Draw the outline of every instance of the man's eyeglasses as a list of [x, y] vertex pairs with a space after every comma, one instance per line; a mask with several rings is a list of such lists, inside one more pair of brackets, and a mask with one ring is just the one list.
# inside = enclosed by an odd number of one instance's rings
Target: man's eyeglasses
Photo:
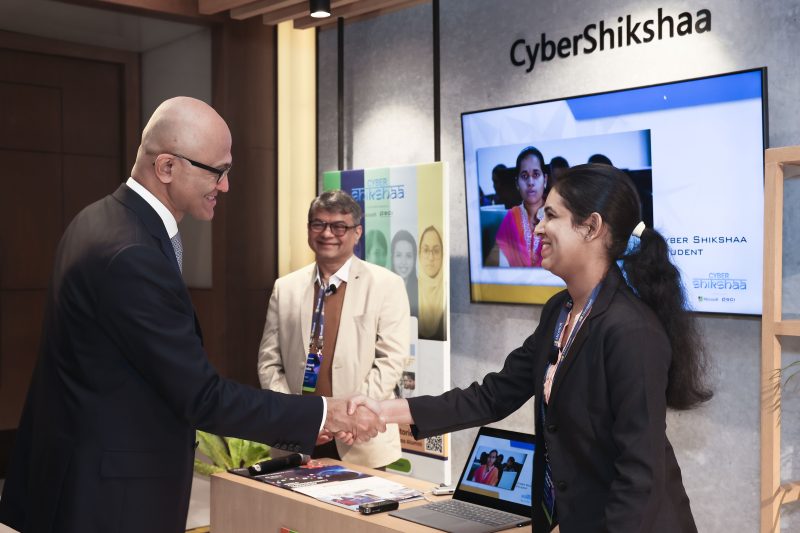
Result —
[[228, 173], [233, 165], [227, 165], [221, 169], [210, 166], [193, 160], [179, 154], [171, 153], [169, 154], [182, 159], [183, 159], [190, 163], [191, 165], [196, 167], [210, 172], [218, 176], [216, 181], [218, 185], [222, 180]]
[[344, 236], [350, 229], [356, 228], [360, 224], [348, 225], [344, 222], [326, 222], [319, 220], [313, 220], [308, 223], [308, 229], [314, 233], [321, 233], [325, 231], [325, 229], [329, 227], [334, 236], [340, 237]]

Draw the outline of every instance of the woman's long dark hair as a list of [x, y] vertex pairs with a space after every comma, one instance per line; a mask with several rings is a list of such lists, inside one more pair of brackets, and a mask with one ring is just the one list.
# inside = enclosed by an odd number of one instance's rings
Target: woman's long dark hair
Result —
[[554, 187], [571, 213], [573, 225], [580, 225], [595, 211], [609, 227], [610, 239], [608, 250], [610, 262], [622, 260], [627, 281], [642, 301], [654, 311], [664, 328], [670, 341], [672, 354], [667, 391], [667, 405], [676, 409], [688, 409], [710, 399], [713, 393], [706, 384], [708, 358], [692, 315], [687, 309], [685, 293], [678, 270], [670, 260], [668, 246], [662, 235], [652, 227], [644, 230], [638, 247], [626, 252], [631, 233], [641, 220], [641, 202], [635, 187], [626, 174], [612, 166], [600, 164], [587, 164], [573, 167], [562, 175]]

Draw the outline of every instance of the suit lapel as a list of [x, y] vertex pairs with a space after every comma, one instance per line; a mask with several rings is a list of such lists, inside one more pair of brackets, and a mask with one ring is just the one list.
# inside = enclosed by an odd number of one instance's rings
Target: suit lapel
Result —
[[554, 378], [553, 384], [550, 397], [552, 402], [556, 395], [563, 381], [576, 360], [580, 356], [581, 350], [586, 340], [590, 335], [593, 323], [595, 319], [606, 311], [620, 283], [623, 278], [617, 266], [613, 264], [603, 281], [603, 285], [591, 310], [583, 325], [576, 335], [566, 357], [559, 367]]
[[[162, 252], [175, 269], [179, 277], [183, 280], [172, 243], [168, 235], [163, 221], [156, 211], [138, 194], [123, 183], [112, 195], [116, 199], [134, 212], [147, 230], [159, 243]], [[203, 337], [198, 317], [189, 297], [187, 288], [187, 297], [192, 307], [193, 319], [196, 333], [203, 345]]]
[[[353, 320], [356, 315], [357, 310], [362, 309], [366, 296], [366, 288], [363, 282], [364, 270], [363, 263], [357, 257], [353, 256], [348, 278], [347, 288], [344, 296], [340, 319], [339, 332], [334, 350], [334, 359], [340, 353], [350, 353], [353, 357], [356, 347], [351, 344], [355, 337], [355, 330], [353, 329]], [[341, 334], [349, 329], [353, 332], [350, 334]]]
[[131, 189], [124, 183], [113, 193], [113, 197], [125, 205], [136, 214], [150, 234], [154, 236], [159, 242], [162, 251], [166, 257], [173, 265], [180, 276], [180, 268], [177, 262], [174, 249], [163, 222], [156, 211], [138, 194]]
[[553, 402], [562, 382], [577, 358], [591, 328], [591, 312], [589, 317], [585, 322], [576, 335], [571, 347], [565, 359], [559, 366], [554, 377], [553, 383], [550, 396], [550, 402]]

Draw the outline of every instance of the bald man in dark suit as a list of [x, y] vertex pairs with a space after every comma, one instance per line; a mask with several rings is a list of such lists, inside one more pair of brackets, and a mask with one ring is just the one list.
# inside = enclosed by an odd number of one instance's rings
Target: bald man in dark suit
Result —
[[39, 357], [18, 431], [10, 469], [0, 504], [0, 521], [24, 533], [107, 533], [122, 532], [175, 533], [184, 531], [190, 494], [196, 429], [263, 442], [270, 445], [311, 454], [320, 431], [342, 432], [363, 440], [386, 428], [377, 416], [365, 409], [358, 420], [347, 417], [342, 400], [286, 395], [244, 386], [220, 377], [206, 359], [198, 323], [181, 271], [182, 247], [176, 225], [186, 213], [202, 220], [211, 220], [219, 193], [228, 191], [227, 173], [231, 165], [231, 134], [223, 119], [204, 102], [182, 97], [165, 101], [155, 112], [144, 131], [131, 178], [110, 195], [84, 209], [69, 226], [59, 244], [47, 304]]

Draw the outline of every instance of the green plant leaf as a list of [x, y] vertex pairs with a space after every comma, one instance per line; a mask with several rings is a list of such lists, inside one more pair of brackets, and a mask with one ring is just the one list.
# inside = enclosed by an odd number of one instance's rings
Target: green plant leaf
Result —
[[213, 464], [224, 469], [228, 469], [239, 465], [234, 465], [231, 459], [226, 443], [221, 437], [198, 430], [196, 433], [199, 444], [200, 451], [210, 458]]
[[242, 466], [250, 466], [258, 462], [266, 460], [270, 457], [270, 447], [261, 443], [253, 441], [243, 440], [242, 443], [241, 454]]
[[194, 470], [199, 473], [203, 475], [210, 475], [214, 473], [224, 472], [226, 470], [218, 466], [209, 464], [201, 461], [195, 458], [194, 463]]
[[[785, 378], [783, 386], [786, 388], [791, 380], [796, 377], [800, 374], [800, 361], [795, 361], [782, 369], [781, 372]], [[787, 372], [791, 369], [792, 370], [787, 376]]]
[[232, 437], [225, 437], [224, 439], [228, 447], [230, 453], [231, 461], [235, 468], [243, 467], [241, 454], [243, 440], [238, 438]]

